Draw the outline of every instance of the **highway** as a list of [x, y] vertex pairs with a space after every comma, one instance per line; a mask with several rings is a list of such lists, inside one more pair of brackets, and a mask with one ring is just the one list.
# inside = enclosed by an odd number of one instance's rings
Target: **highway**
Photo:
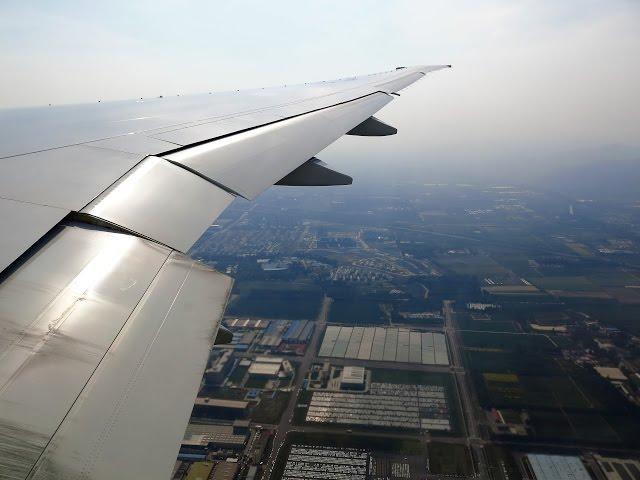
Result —
[[446, 300], [443, 303], [443, 311], [445, 318], [445, 332], [449, 341], [449, 347], [451, 354], [451, 369], [457, 384], [459, 396], [463, 412], [467, 433], [467, 442], [473, 453], [475, 466], [477, 470], [478, 478], [485, 479], [491, 479], [488, 469], [483, 447], [484, 442], [480, 436], [478, 427], [479, 423], [474, 406], [475, 402], [472, 396], [472, 386], [469, 385], [469, 379], [465, 371], [460, 350], [458, 332], [452, 301]]
[[291, 422], [297, 401], [298, 396], [304, 379], [315, 357], [326, 323], [327, 317], [331, 302], [331, 298], [324, 296], [321, 309], [316, 321], [313, 335], [310, 342], [307, 346], [305, 353], [296, 371], [296, 375], [290, 399], [286, 409], [283, 413], [274, 439], [269, 459], [264, 469], [263, 479], [269, 478], [280, 449], [283, 444]]

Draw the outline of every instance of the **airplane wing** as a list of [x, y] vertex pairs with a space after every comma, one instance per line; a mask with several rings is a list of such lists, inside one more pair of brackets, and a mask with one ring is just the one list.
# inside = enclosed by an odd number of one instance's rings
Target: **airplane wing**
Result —
[[378, 74], [318, 83], [248, 91], [0, 111], [0, 405], [0, 479], [158, 479], [170, 474], [232, 283], [230, 278], [189, 258], [185, 253], [237, 195], [252, 200], [271, 185], [327, 185], [351, 183], [351, 178], [328, 168], [314, 156], [344, 134], [380, 136], [396, 132], [372, 115], [395, 98], [398, 91], [442, 66], [417, 66]]

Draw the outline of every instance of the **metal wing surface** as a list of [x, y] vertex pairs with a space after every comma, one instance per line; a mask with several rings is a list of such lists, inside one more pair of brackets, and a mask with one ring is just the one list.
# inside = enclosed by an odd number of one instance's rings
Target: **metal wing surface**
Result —
[[232, 283], [230, 278], [184, 255], [206, 229], [237, 196], [253, 199], [272, 185], [323, 185], [351, 183], [349, 177], [329, 169], [313, 156], [344, 134], [380, 136], [396, 131], [373, 117], [398, 91], [441, 66], [418, 66], [367, 76], [318, 83], [248, 91], [69, 106], [0, 111], [0, 413], [0, 479], [59, 479], [164, 478], [170, 473]]

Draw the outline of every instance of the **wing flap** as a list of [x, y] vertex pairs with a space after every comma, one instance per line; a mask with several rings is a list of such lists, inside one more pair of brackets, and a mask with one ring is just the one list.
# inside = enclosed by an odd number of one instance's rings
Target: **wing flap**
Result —
[[69, 226], [57, 228], [42, 247], [13, 271], [0, 286], [0, 478], [24, 478], [30, 470], [96, 368], [170, 253], [169, 249], [136, 237], [90, 228]]
[[215, 185], [184, 169], [158, 157], [148, 157], [103, 194], [82, 210], [83, 213], [93, 216], [169, 246], [185, 253], [196, 241], [211, 223], [233, 200], [234, 196]]
[[[137, 237], [80, 224], [57, 227], [38, 251], [18, 265], [0, 287], [0, 478], [25, 478], [37, 471], [35, 478], [110, 478], [128, 476], [132, 470], [120, 470], [120, 466], [137, 447], [145, 445], [145, 452], [157, 451], [160, 468], [166, 473], [175, 455], [198, 387], [209, 349], [213, 341], [231, 283], [231, 279], [165, 247]], [[147, 473], [140, 478], [155, 478]]]
[[164, 265], [148, 291], [122, 330], [41, 457], [35, 469], [34, 479], [90, 479], [94, 480], [120, 478], [156, 479], [165, 477], [175, 461], [213, 340], [231, 285], [231, 279], [175, 252]]

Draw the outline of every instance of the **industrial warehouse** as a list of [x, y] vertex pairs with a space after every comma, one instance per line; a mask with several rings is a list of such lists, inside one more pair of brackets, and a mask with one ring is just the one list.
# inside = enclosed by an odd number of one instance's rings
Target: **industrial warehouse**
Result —
[[307, 320], [276, 320], [231, 318], [224, 321], [226, 326], [231, 330], [233, 337], [227, 347], [239, 352], [248, 351], [266, 353], [276, 352], [291, 353], [298, 355], [303, 355], [307, 344], [314, 331], [314, 322]]
[[415, 331], [405, 328], [359, 327], [349, 327], [327, 326], [324, 337], [318, 356], [365, 360], [371, 360], [432, 365], [448, 365], [449, 361], [445, 335], [441, 333]]
[[583, 480], [591, 480], [591, 477], [578, 456], [568, 456], [541, 454], [527, 454], [525, 465], [529, 465], [536, 480], [553, 480], [560, 479]]

